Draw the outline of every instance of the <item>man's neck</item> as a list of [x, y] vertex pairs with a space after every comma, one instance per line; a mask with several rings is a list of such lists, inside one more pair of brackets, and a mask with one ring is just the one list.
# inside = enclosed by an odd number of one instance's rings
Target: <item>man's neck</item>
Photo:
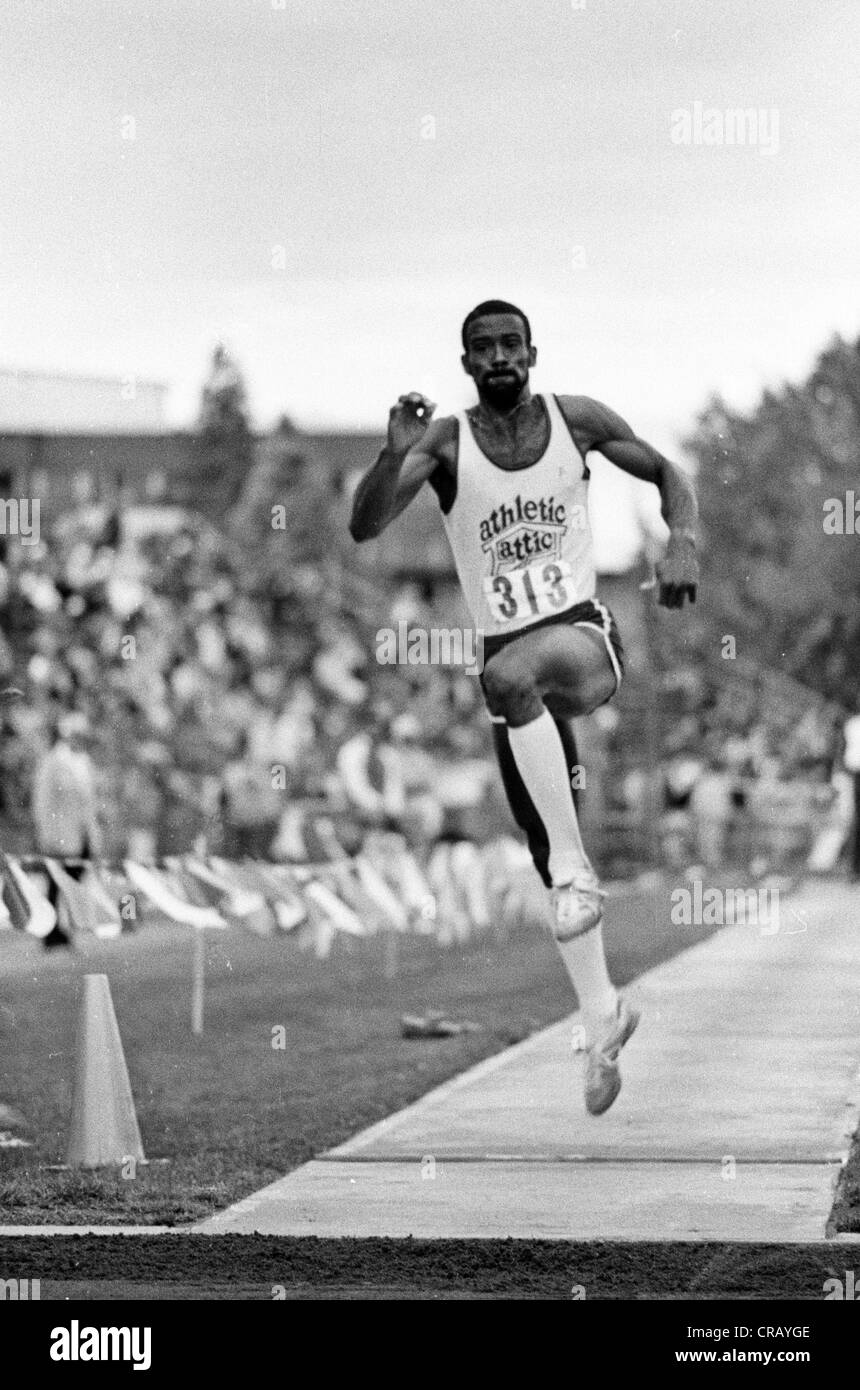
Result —
[[491, 401], [479, 391], [478, 413], [488, 420], [492, 422], [509, 422], [516, 417], [518, 413], [534, 399], [528, 384], [526, 382], [517, 396], [510, 404], [500, 405], [496, 402]]

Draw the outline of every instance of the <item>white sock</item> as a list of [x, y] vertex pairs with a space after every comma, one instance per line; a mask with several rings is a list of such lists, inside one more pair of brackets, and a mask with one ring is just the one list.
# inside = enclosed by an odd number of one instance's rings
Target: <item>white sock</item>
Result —
[[546, 709], [539, 717], [526, 725], [508, 729], [509, 745], [520, 774], [546, 829], [550, 847], [549, 872], [553, 885], [568, 883], [576, 874], [592, 870], [581, 839], [571, 788], [571, 770], [567, 768], [564, 749], [558, 729], [550, 713]]
[[603, 940], [602, 925], [569, 940], [556, 943], [579, 1000], [582, 1021], [589, 1046], [604, 1031], [607, 1023], [613, 1020], [617, 1010], [618, 996], [608, 974]]

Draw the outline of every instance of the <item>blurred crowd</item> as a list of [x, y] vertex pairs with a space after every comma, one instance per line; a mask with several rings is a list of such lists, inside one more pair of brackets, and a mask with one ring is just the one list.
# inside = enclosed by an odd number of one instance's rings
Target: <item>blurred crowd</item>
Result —
[[[85, 507], [70, 511], [39, 544], [16, 548], [0, 566], [0, 685], [23, 693], [0, 701], [0, 846], [9, 851], [151, 859], [190, 851], [313, 862], [358, 849], [369, 830], [398, 833], [427, 856], [438, 841], [482, 840], [513, 830], [490, 747], [490, 731], [476, 679], [455, 667], [378, 665], [374, 653], [380, 624], [450, 625], [450, 611], [410, 583], [383, 590], [330, 562], [284, 561], [276, 545], [256, 551], [196, 515], [175, 507]], [[622, 872], [644, 863], [767, 866], [801, 858], [820, 868], [842, 852], [853, 818], [851, 777], [843, 765], [840, 723], [833, 710], [725, 662], [715, 679], [705, 662], [689, 661], [662, 677], [656, 706], [649, 714], [636, 671], [629, 672], [619, 701], [587, 721], [585, 810], [590, 842], [602, 868]], [[76, 830], [62, 824], [65, 806], [87, 807]]]
[[664, 678], [666, 711], [673, 714], [664, 744], [661, 831], [663, 856], [671, 866], [742, 864], [754, 873], [806, 863], [815, 868], [816, 850], [822, 831], [837, 822], [841, 828], [838, 850], [844, 845], [852, 819], [844, 820], [846, 775], [844, 764], [841, 712], [790, 682], [749, 666], [736, 671], [725, 662], [732, 677], [717, 680], [704, 663]]
[[73, 755], [90, 760], [97, 813], [89, 843], [107, 856], [149, 858], [205, 846], [210, 852], [298, 859], [320, 856], [315, 813], [325, 813], [348, 849], [368, 827], [398, 827], [417, 840], [479, 833], [494, 803], [485, 793], [494, 771], [475, 679], [447, 668], [377, 666], [374, 639], [380, 619], [428, 619], [419, 591], [404, 586], [394, 597], [357, 592], [355, 577], [345, 581], [336, 566], [266, 563], [202, 519], [174, 508], [132, 508], [121, 513], [92, 507], [71, 512], [39, 545], [18, 548], [0, 572], [0, 682], [24, 693], [2, 702], [0, 821], [4, 847], [23, 851], [46, 841], [34, 789], [52, 775], [58, 798]]

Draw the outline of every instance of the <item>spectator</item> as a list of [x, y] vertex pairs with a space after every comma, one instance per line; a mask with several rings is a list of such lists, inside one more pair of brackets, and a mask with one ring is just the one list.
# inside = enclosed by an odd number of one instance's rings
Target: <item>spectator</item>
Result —
[[241, 742], [237, 755], [224, 768], [222, 790], [222, 809], [225, 833], [225, 846], [228, 857], [268, 858], [277, 830], [283, 806], [283, 793], [270, 766], [248, 757], [248, 740], [246, 735]]
[[[88, 731], [86, 720], [79, 714], [69, 714], [59, 719], [55, 743], [36, 765], [32, 796], [32, 804], [37, 850], [50, 857], [86, 859], [101, 852], [101, 835], [98, 816], [95, 770], [85, 747]], [[68, 945], [70, 937], [60, 924], [58, 890], [51, 878], [47, 898], [57, 914], [57, 923], [43, 942], [46, 948]], [[77, 880], [82, 876], [84, 864], [66, 865], [68, 873]]]
[[853, 781], [854, 820], [850, 856], [850, 873], [854, 881], [860, 881], [860, 714], [854, 714], [846, 720], [843, 729], [844, 745], [843, 764]]
[[694, 784], [690, 797], [690, 806], [695, 819], [698, 854], [703, 864], [708, 867], [718, 867], [725, 862], [727, 831], [732, 812], [731, 803], [732, 778], [728, 775], [719, 759], [713, 757], [709, 768], [702, 772]]

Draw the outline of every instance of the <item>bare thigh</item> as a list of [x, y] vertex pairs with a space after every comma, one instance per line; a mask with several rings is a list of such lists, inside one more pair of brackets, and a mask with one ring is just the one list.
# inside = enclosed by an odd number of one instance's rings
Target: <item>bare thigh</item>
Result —
[[503, 716], [513, 728], [535, 718], [543, 705], [556, 717], [567, 718], [588, 714], [612, 697], [616, 687], [615, 673], [602, 635], [594, 630], [574, 625], [555, 624], [525, 633], [510, 642], [488, 661], [484, 670], [484, 685], [491, 712]]

